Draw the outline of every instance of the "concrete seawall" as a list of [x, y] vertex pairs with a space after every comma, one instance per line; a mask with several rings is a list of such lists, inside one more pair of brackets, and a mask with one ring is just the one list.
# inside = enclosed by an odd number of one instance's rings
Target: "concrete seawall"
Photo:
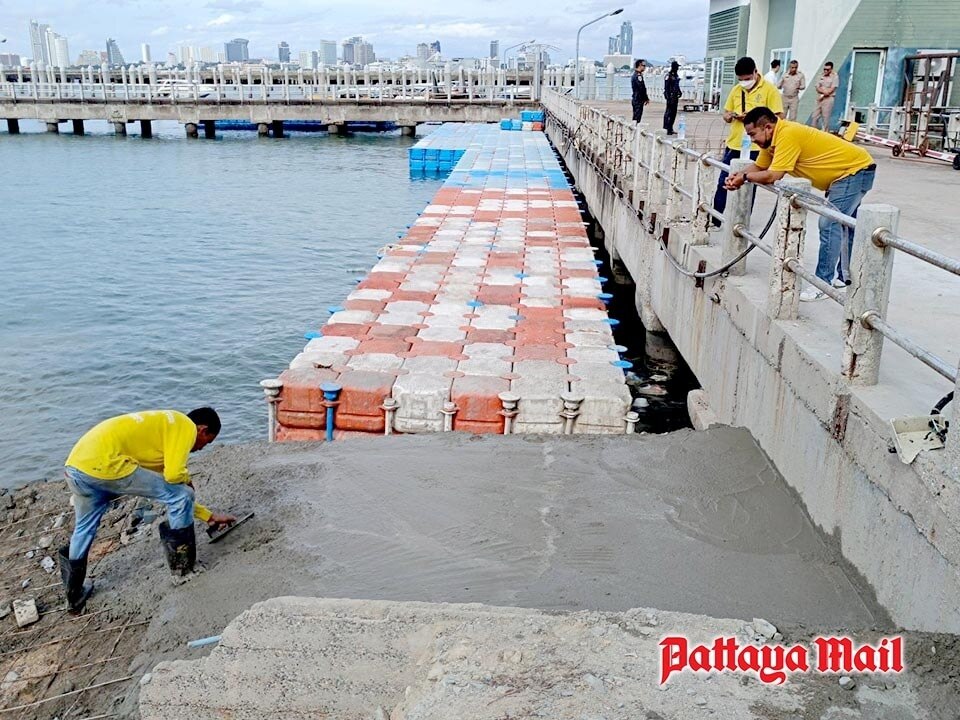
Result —
[[[943, 453], [928, 453], [906, 466], [890, 451], [890, 395], [911, 393], [909, 379], [894, 387], [852, 387], [841, 381], [837, 330], [814, 322], [772, 320], [764, 310], [769, 292], [766, 273], [712, 278], [698, 284], [674, 270], [650, 229], [650, 201], [646, 218], [608, 182], [567, 136], [555, 117], [547, 122], [548, 135], [559, 150], [604, 233], [607, 250], [624, 265], [637, 284], [638, 307], [647, 329], [665, 330], [698, 378], [719, 422], [748, 428], [807, 507], [812, 519], [828, 533], [839, 536], [843, 553], [874, 587], [879, 600], [898, 623], [907, 628], [960, 632], [960, 551], [958, 485], [943, 469]], [[690, 245], [690, 224], [671, 227], [669, 245], [675, 257], [686, 259], [686, 267], [719, 267], [720, 247]]]

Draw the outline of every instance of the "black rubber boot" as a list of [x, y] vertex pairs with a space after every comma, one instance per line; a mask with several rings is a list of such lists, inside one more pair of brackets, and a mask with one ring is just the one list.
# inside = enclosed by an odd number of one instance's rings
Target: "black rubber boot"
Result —
[[64, 546], [59, 549], [58, 556], [61, 577], [65, 590], [69, 614], [78, 615], [83, 611], [86, 602], [92, 593], [94, 585], [92, 581], [86, 581], [87, 557], [76, 560], [69, 560], [69, 546]]
[[158, 527], [160, 536], [166, 558], [171, 571], [175, 575], [184, 576], [193, 571], [196, 559], [196, 539], [193, 525], [180, 529], [171, 529], [167, 521], [162, 521]]

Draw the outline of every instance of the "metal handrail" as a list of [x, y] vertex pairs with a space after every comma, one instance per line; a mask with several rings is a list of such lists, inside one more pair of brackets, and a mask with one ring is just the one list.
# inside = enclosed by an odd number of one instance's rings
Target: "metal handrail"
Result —
[[[692, 149], [679, 142], [645, 130], [626, 120], [565, 97], [574, 111], [566, 113], [572, 126], [568, 136], [589, 148], [594, 157], [603, 158], [610, 148], [603, 148], [604, 140], [597, 128], [610, 121], [622, 125], [623, 137], [632, 137], [636, 143], [636, 133], [658, 144], [720, 170], [729, 172], [732, 168], [715, 157]], [[956, 383], [958, 374], [956, 368], [892, 328], [876, 310], [869, 310], [859, 319], [864, 327], [874, 330], [945, 378]], [[960, 275], [960, 261], [899, 236], [886, 227], [872, 233], [873, 242], [879, 246], [888, 246], [955, 275]], [[810, 196], [806, 197], [774, 185], [758, 185], [763, 189], [778, 195], [788, 193], [794, 206], [841, 224], [847, 228], [855, 228], [858, 220]], [[664, 171], [636, 157], [631, 149], [622, 153], [621, 158], [629, 158], [635, 174], [641, 169], [675, 193], [695, 201], [697, 195], [684, 187], [682, 179], [677, 183]], [[802, 266], [799, 258], [791, 257], [783, 261], [784, 267], [812, 285], [841, 306], [846, 306], [846, 295]], [[742, 238], [772, 256], [774, 251], [747, 228], [739, 225], [733, 229], [733, 236]], [[591, 161], [608, 185], [636, 183], [634, 178], [625, 173], [611, 179], [596, 162]], [[696, 206], [697, 210], [722, 223], [727, 220], [705, 201]], [[626, 191], [621, 188], [615, 188], [622, 197]]]

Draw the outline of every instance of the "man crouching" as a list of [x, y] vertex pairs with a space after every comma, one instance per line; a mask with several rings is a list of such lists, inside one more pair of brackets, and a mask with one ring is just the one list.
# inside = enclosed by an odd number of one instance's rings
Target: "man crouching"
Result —
[[196, 558], [196, 541], [193, 524], [194, 517], [215, 527], [233, 523], [237, 519], [231, 515], [215, 513], [194, 501], [194, 493], [187, 467], [189, 453], [200, 450], [216, 438], [221, 428], [220, 418], [213, 408], [203, 407], [186, 414], [171, 410], [155, 410], [131, 413], [107, 419], [93, 427], [76, 443], [65, 464], [66, 481], [72, 493], [75, 512], [75, 525], [70, 545], [59, 549], [59, 561], [69, 612], [79, 615], [93, 589], [93, 582], [86, 582], [87, 556], [102, 518], [113, 500], [124, 495], [133, 495], [157, 500], [167, 505], [167, 519], [159, 524], [160, 537], [172, 574], [182, 576], [192, 572]]

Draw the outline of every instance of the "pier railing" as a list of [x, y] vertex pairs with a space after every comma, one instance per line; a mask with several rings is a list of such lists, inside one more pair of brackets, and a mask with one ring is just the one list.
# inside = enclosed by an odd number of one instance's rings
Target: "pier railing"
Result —
[[[735, 159], [730, 166], [686, 140], [667, 138], [663, 131], [655, 131], [556, 92], [546, 91], [543, 100], [549, 124], [557, 130], [567, 151], [571, 142], [599, 176], [646, 224], [675, 270], [699, 282], [710, 276], [744, 274], [748, 253], [755, 248], [770, 256], [766, 312], [773, 319], [793, 319], [799, 316], [800, 279], [807, 281], [843, 307], [841, 376], [852, 385], [877, 384], [883, 340], [887, 339], [956, 385], [959, 370], [888, 323], [887, 314], [894, 256], [898, 250], [953, 275], [960, 275], [960, 262], [897, 234], [899, 209], [890, 205], [864, 204], [855, 218], [839, 212], [810, 190], [810, 181], [786, 178], [773, 186], [758, 186], [776, 195], [776, 210], [772, 220], [773, 240], [768, 242], [750, 231], [751, 191], [729, 192], [725, 213], [717, 213], [712, 206], [719, 172], [740, 170], [749, 163]], [[854, 236], [848, 286], [844, 292], [823, 281], [802, 265], [802, 251], [808, 212], [838, 223]], [[686, 249], [668, 241], [680, 235], [691, 246], [713, 244], [709, 230], [714, 220], [720, 223], [721, 262], [719, 268], [689, 268], [673, 253]], [[954, 457], [960, 463], [960, 432], [952, 442]]]
[[204, 84], [189, 82], [176, 82], [155, 84], [82, 82], [70, 83], [32, 83], [0, 82], [0, 100], [15, 103], [75, 103], [174, 104], [212, 105], [223, 104], [302, 104], [346, 102], [355, 103], [478, 103], [529, 102], [534, 98], [531, 86], [501, 85], [453, 84], [445, 86], [409, 83], [397, 84], [248, 84], [244, 83]]

